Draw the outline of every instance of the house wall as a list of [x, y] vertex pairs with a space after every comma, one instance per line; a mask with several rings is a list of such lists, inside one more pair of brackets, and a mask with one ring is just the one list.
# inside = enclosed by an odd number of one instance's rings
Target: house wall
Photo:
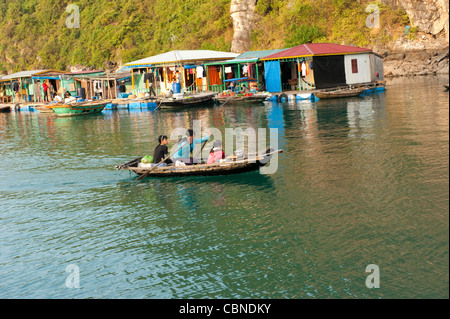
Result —
[[[371, 63], [370, 54], [354, 54], [350, 55], [345, 55], [344, 58], [346, 81], [347, 84], [369, 83], [372, 81], [371, 76]], [[352, 64], [352, 60], [356, 60], [357, 64], [358, 72], [353, 74]]]
[[[381, 81], [385, 80], [384, 79], [384, 70], [383, 59], [375, 54], [371, 54], [370, 56], [371, 70], [372, 70], [371, 74], [371, 78], [372, 82]], [[376, 73], [380, 74], [377, 78]]]

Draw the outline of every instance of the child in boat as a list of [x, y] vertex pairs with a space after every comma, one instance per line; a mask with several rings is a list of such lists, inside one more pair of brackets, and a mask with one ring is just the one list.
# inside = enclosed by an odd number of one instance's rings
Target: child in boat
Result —
[[184, 137], [179, 141], [177, 146], [178, 150], [173, 156], [174, 160], [182, 162], [188, 165], [193, 165], [201, 161], [190, 156], [190, 155], [194, 150], [195, 144], [202, 144], [210, 139], [211, 132], [208, 132], [206, 136], [200, 139], [194, 139], [193, 135], [194, 131], [192, 129], [188, 129]]
[[[168, 145], [168, 137], [164, 135], [160, 135], [158, 139], [159, 145], [155, 148], [154, 155], [154, 163], [156, 164], [160, 163], [163, 159], [167, 157], [169, 153], [168, 150], [167, 143]], [[173, 163], [171, 159], [167, 159], [164, 163], [168, 165], [172, 163]]]
[[211, 164], [219, 162], [220, 160], [225, 159], [225, 154], [223, 150], [222, 149], [222, 143], [220, 140], [216, 140], [214, 143], [213, 148], [212, 148], [208, 159], [207, 164]]

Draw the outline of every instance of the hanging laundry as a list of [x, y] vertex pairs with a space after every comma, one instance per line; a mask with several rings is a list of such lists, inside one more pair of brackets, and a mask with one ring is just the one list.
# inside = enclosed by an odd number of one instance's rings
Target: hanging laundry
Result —
[[306, 77], [306, 64], [307, 63], [303, 62], [301, 68], [301, 75], [302, 77]]
[[232, 68], [230, 67], [225, 67], [225, 73], [232, 73]]
[[202, 66], [198, 66], [196, 69], [197, 74], [197, 78], [203, 78], [204, 76], [203, 77], [204, 68]]
[[248, 66], [246, 65], [244, 65], [243, 69], [243, 73], [244, 75], [248, 73]]

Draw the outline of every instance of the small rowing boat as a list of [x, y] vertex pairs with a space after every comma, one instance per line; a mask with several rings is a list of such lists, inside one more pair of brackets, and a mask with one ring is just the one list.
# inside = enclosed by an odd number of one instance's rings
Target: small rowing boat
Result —
[[366, 90], [363, 88], [357, 88], [353, 89], [347, 88], [349, 89], [342, 89], [322, 90], [314, 93], [315, 96], [320, 99], [329, 99], [338, 98], [355, 97], [360, 95]]
[[283, 153], [283, 150], [279, 150], [275, 151], [268, 149], [260, 155], [252, 157], [245, 157], [241, 159], [237, 159], [235, 156], [230, 158], [225, 163], [205, 164], [201, 164], [185, 166], [175, 166], [173, 165], [157, 167], [139, 167], [139, 164], [142, 157], [125, 164], [116, 166], [116, 170], [128, 170], [140, 175], [146, 174], [152, 177], [173, 177], [196, 176], [209, 176], [224, 175], [237, 174], [256, 170], [263, 166], [267, 165], [275, 154]]
[[206, 93], [201, 93], [189, 95], [177, 94], [170, 98], [161, 98], [157, 100], [158, 108], [166, 109], [167, 108], [174, 108], [187, 107], [196, 106], [209, 103], [212, 103], [216, 93], [212, 92], [208, 92]]
[[9, 106], [0, 106], [0, 113], [6, 113], [11, 112], [11, 107]]
[[50, 113], [54, 114], [55, 113], [52, 109], [48, 108], [46, 107], [48, 106], [38, 106], [34, 107], [35, 109], [36, 110], [40, 113]]
[[46, 106], [48, 109], [52, 109], [58, 116], [65, 117], [82, 115], [99, 113], [103, 111], [103, 110], [110, 101], [103, 101], [101, 102], [87, 102], [83, 103], [63, 104], [58, 104]]
[[265, 93], [251, 93], [241, 94], [221, 93], [223, 94], [218, 94], [216, 97], [216, 101], [220, 102], [221, 103], [231, 103], [235, 102], [244, 103], [255, 103], [255, 104], [264, 102], [266, 100], [271, 96], [271, 94]]

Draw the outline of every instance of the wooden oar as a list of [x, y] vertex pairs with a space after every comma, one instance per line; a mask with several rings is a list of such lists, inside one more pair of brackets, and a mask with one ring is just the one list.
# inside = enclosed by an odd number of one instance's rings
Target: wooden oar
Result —
[[[156, 165], [150, 169], [150, 170], [143, 174], [139, 177], [138, 176], [137, 180], [141, 180], [148, 176], [153, 170], [163, 163], [172, 156], [170, 155], [168, 156], [162, 160]], [[175, 154], [187, 144], [183, 144], [182, 146], [177, 149], [174, 153]]]

